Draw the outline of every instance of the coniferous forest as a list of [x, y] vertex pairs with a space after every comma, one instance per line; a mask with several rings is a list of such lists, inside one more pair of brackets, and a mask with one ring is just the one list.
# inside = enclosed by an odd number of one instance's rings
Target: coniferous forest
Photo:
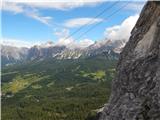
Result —
[[5, 120], [89, 120], [94, 119], [97, 112], [107, 101], [109, 97], [110, 93], [111, 85], [111, 81], [115, 75], [115, 66], [118, 60], [114, 59], [109, 59], [99, 54], [99, 56], [82, 59], [69, 60], [65, 60], [47, 59], [43, 61], [36, 61], [28, 62], [21, 64], [12, 65], [7, 67], [2, 68], [2, 119]]

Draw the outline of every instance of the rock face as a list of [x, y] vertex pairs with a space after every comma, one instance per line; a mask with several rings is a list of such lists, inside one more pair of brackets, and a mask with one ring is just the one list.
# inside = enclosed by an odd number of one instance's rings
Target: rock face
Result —
[[110, 99], [108, 104], [104, 106], [103, 111], [99, 112], [97, 116], [97, 120], [160, 120], [160, 2], [148, 1], [144, 7], [136, 24], [131, 33], [131, 37], [130, 37], [129, 41], [124, 48], [120, 56], [120, 59], [117, 68], [117, 77], [113, 80], [112, 91]]

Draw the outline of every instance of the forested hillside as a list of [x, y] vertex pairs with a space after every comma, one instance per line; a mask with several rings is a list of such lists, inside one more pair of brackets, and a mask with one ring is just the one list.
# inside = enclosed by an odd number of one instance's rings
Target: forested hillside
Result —
[[117, 60], [105, 57], [105, 55], [99, 55], [97, 56], [91, 57], [83, 59], [58, 60], [54, 59], [47, 59], [43, 61], [34, 61], [22, 64], [5, 67], [2, 71], [2, 119], [5, 120], [67, 120], [89, 120], [94, 117], [99, 108], [103, 107], [104, 104], [107, 100], [110, 94], [110, 84], [115, 74], [115, 67]]

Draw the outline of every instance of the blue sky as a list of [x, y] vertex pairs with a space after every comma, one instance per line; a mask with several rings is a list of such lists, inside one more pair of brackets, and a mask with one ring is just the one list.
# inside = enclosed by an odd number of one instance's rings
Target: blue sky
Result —
[[[129, 22], [131, 24], [135, 23], [142, 8], [145, 2], [144, 1], [138, 2], [139, 1], [134, 2], [128, 1], [103, 1], [98, 0], [90, 2], [91, 0], [88, 2], [79, 1], [75, 2], [55, 2], [57, 1], [51, 2], [44, 2], [43, 0], [40, 2], [3, 2], [1, 21], [2, 21], [2, 39], [15, 42], [17, 41], [21, 41], [25, 44], [43, 43], [43, 42], [50, 41], [56, 42], [63, 38], [63, 39], [71, 35], [75, 31], [80, 28], [82, 28], [81, 30], [69, 38], [75, 41], [81, 41], [85, 39], [90, 39], [88, 40], [95, 41], [100, 40], [105, 38], [108, 36], [113, 36], [113, 32], [117, 31], [117, 29], [125, 28], [127, 32], [127, 26], [121, 24], [132, 15], [135, 18], [131, 18]], [[81, 33], [82, 34], [95, 25], [97, 26], [86, 34], [80, 37]], [[96, 18], [94, 17], [102, 12], [105, 8], [108, 8], [103, 14]], [[125, 7], [119, 11], [110, 18], [109, 16], [113, 14], [116, 11], [123, 7], [124, 5]], [[108, 33], [112, 35], [108, 35]], [[128, 25], [128, 23], [125, 24]]]

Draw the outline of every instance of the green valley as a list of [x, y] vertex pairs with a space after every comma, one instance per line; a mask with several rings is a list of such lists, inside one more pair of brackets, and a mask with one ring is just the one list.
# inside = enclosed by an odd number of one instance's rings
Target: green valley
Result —
[[89, 120], [94, 117], [97, 111], [97, 108], [102, 108], [104, 104], [107, 101], [110, 94], [111, 85], [111, 81], [115, 75], [115, 66], [118, 60], [114, 59], [110, 59], [100, 55], [99, 56], [87, 58], [79, 59], [68, 59], [63, 60], [49, 59], [38, 61], [27, 62], [23, 64], [18, 64], [6, 67], [2, 69], [2, 119], [5, 120]]

